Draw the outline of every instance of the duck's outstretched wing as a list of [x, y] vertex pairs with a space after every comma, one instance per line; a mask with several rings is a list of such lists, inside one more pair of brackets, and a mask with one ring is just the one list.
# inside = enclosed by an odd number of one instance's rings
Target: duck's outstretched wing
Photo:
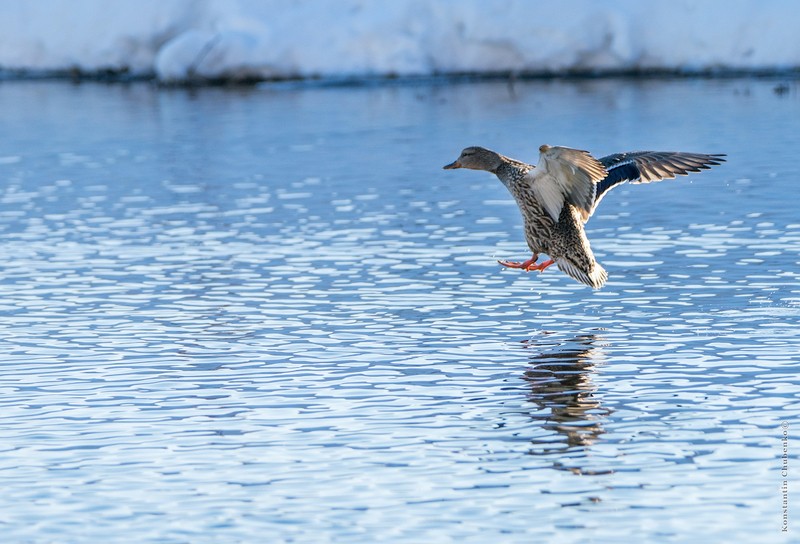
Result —
[[589, 217], [595, 200], [596, 184], [608, 176], [606, 168], [586, 151], [566, 147], [541, 145], [539, 163], [526, 176], [536, 198], [542, 205], [553, 220], [557, 222], [565, 201], [579, 209], [585, 220]]
[[679, 175], [685, 175], [708, 169], [725, 161], [725, 154], [703, 154], [678, 152], [639, 151], [637, 152], [619, 153], [600, 158], [599, 162], [604, 166], [608, 173], [606, 177], [597, 183], [595, 199], [590, 211], [592, 213], [604, 195], [612, 188], [625, 182], [638, 183], [646, 183], [668, 179], [672, 179]]

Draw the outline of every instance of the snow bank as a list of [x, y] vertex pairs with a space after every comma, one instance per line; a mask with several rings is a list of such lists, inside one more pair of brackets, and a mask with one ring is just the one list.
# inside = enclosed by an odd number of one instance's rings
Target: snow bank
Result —
[[261, 79], [307, 77], [347, 77], [497, 72], [536, 73], [646, 70], [707, 71], [740, 70], [791, 70], [800, 68], [800, 10], [794, 0], [632, 0], [537, 2], [522, 0], [281, 0], [45, 0], [32, 1], [0, 0], [0, 68], [7, 73], [128, 73], [134, 76], [155, 76], [166, 82], [194, 79]]

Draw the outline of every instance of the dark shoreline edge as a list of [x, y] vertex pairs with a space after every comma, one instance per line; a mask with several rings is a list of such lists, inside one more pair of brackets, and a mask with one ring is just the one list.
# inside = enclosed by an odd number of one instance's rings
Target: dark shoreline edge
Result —
[[113, 84], [145, 82], [168, 88], [195, 87], [251, 87], [255, 86], [278, 87], [358, 87], [365, 86], [445, 84], [482, 81], [506, 81], [510, 82], [564, 80], [626, 79], [645, 80], [672, 79], [777, 79], [800, 80], [800, 67], [788, 68], [739, 69], [719, 68], [696, 70], [674, 69], [637, 69], [538, 71], [445, 72], [423, 75], [373, 74], [333, 76], [291, 76], [269, 77], [250, 75], [238, 75], [209, 78], [191, 75], [184, 79], [176, 81], [159, 81], [154, 72], [140, 73], [131, 73], [127, 68], [119, 69], [110, 68], [92, 71], [85, 71], [78, 68], [51, 70], [4, 69], [0, 67], [0, 83], [14, 81], [44, 81], [97, 82]]

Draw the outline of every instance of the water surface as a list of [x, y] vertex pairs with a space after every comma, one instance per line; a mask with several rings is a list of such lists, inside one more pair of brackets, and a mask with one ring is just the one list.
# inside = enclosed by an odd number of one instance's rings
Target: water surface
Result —
[[[0, 157], [0, 352], [2, 379], [0, 528], [9, 542], [548, 542], [730, 541], [732, 534], [782, 542], [782, 423], [791, 441], [800, 434], [797, 372], [800, 362], [800, 218], [796, 207], [798, 86], [777, 94], [773, 80], [599, 80], [384, 87], [167, 90], [145, 85], [77, 85], [49, 82], [3, 82]], [[598, 154], [649, 148], [729, 154], [729, 163], [702, 174], [658, 184], [620, 187], [607, 197], [587, 227], [596, 254], [611, 276], [606, 288], [593, 292], [552, 268], [539, 275], [501, 269], [495, 259], [526, 259], [519, 214], [501, 184], [488, 173], [440, 170], [467, 145], [482, 145], [529, 162], [542, 142], [584, 148]], [[800, 464], [790, 446], [790, 467]]]

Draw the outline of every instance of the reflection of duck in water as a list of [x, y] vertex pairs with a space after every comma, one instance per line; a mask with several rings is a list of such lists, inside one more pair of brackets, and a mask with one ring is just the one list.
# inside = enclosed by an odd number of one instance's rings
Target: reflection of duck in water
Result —
[[[529, 385], [528, 399], [540, 408], [531, 412], [532, 419], [541, 421], [541, 428], [559, 434], [533, 439], [530, 453], [534, 455], [562, 454], [577, 449], [584, 449], [595, 443], [604, 432], [603, 422], [612, 411], [603, 407], [600, 399], [595, 396], [597, 387], [592, 380], [601, 351], [595, 344], [596, 338], [593, 334], [578, 337], [553, 349], [531, 356], [531, 367], [525, 371], [523, 378]], [[535, 344], [529, 343], [528, 348], [534, 348]], [[570, 470], [582, 472], [579, 468]]]

